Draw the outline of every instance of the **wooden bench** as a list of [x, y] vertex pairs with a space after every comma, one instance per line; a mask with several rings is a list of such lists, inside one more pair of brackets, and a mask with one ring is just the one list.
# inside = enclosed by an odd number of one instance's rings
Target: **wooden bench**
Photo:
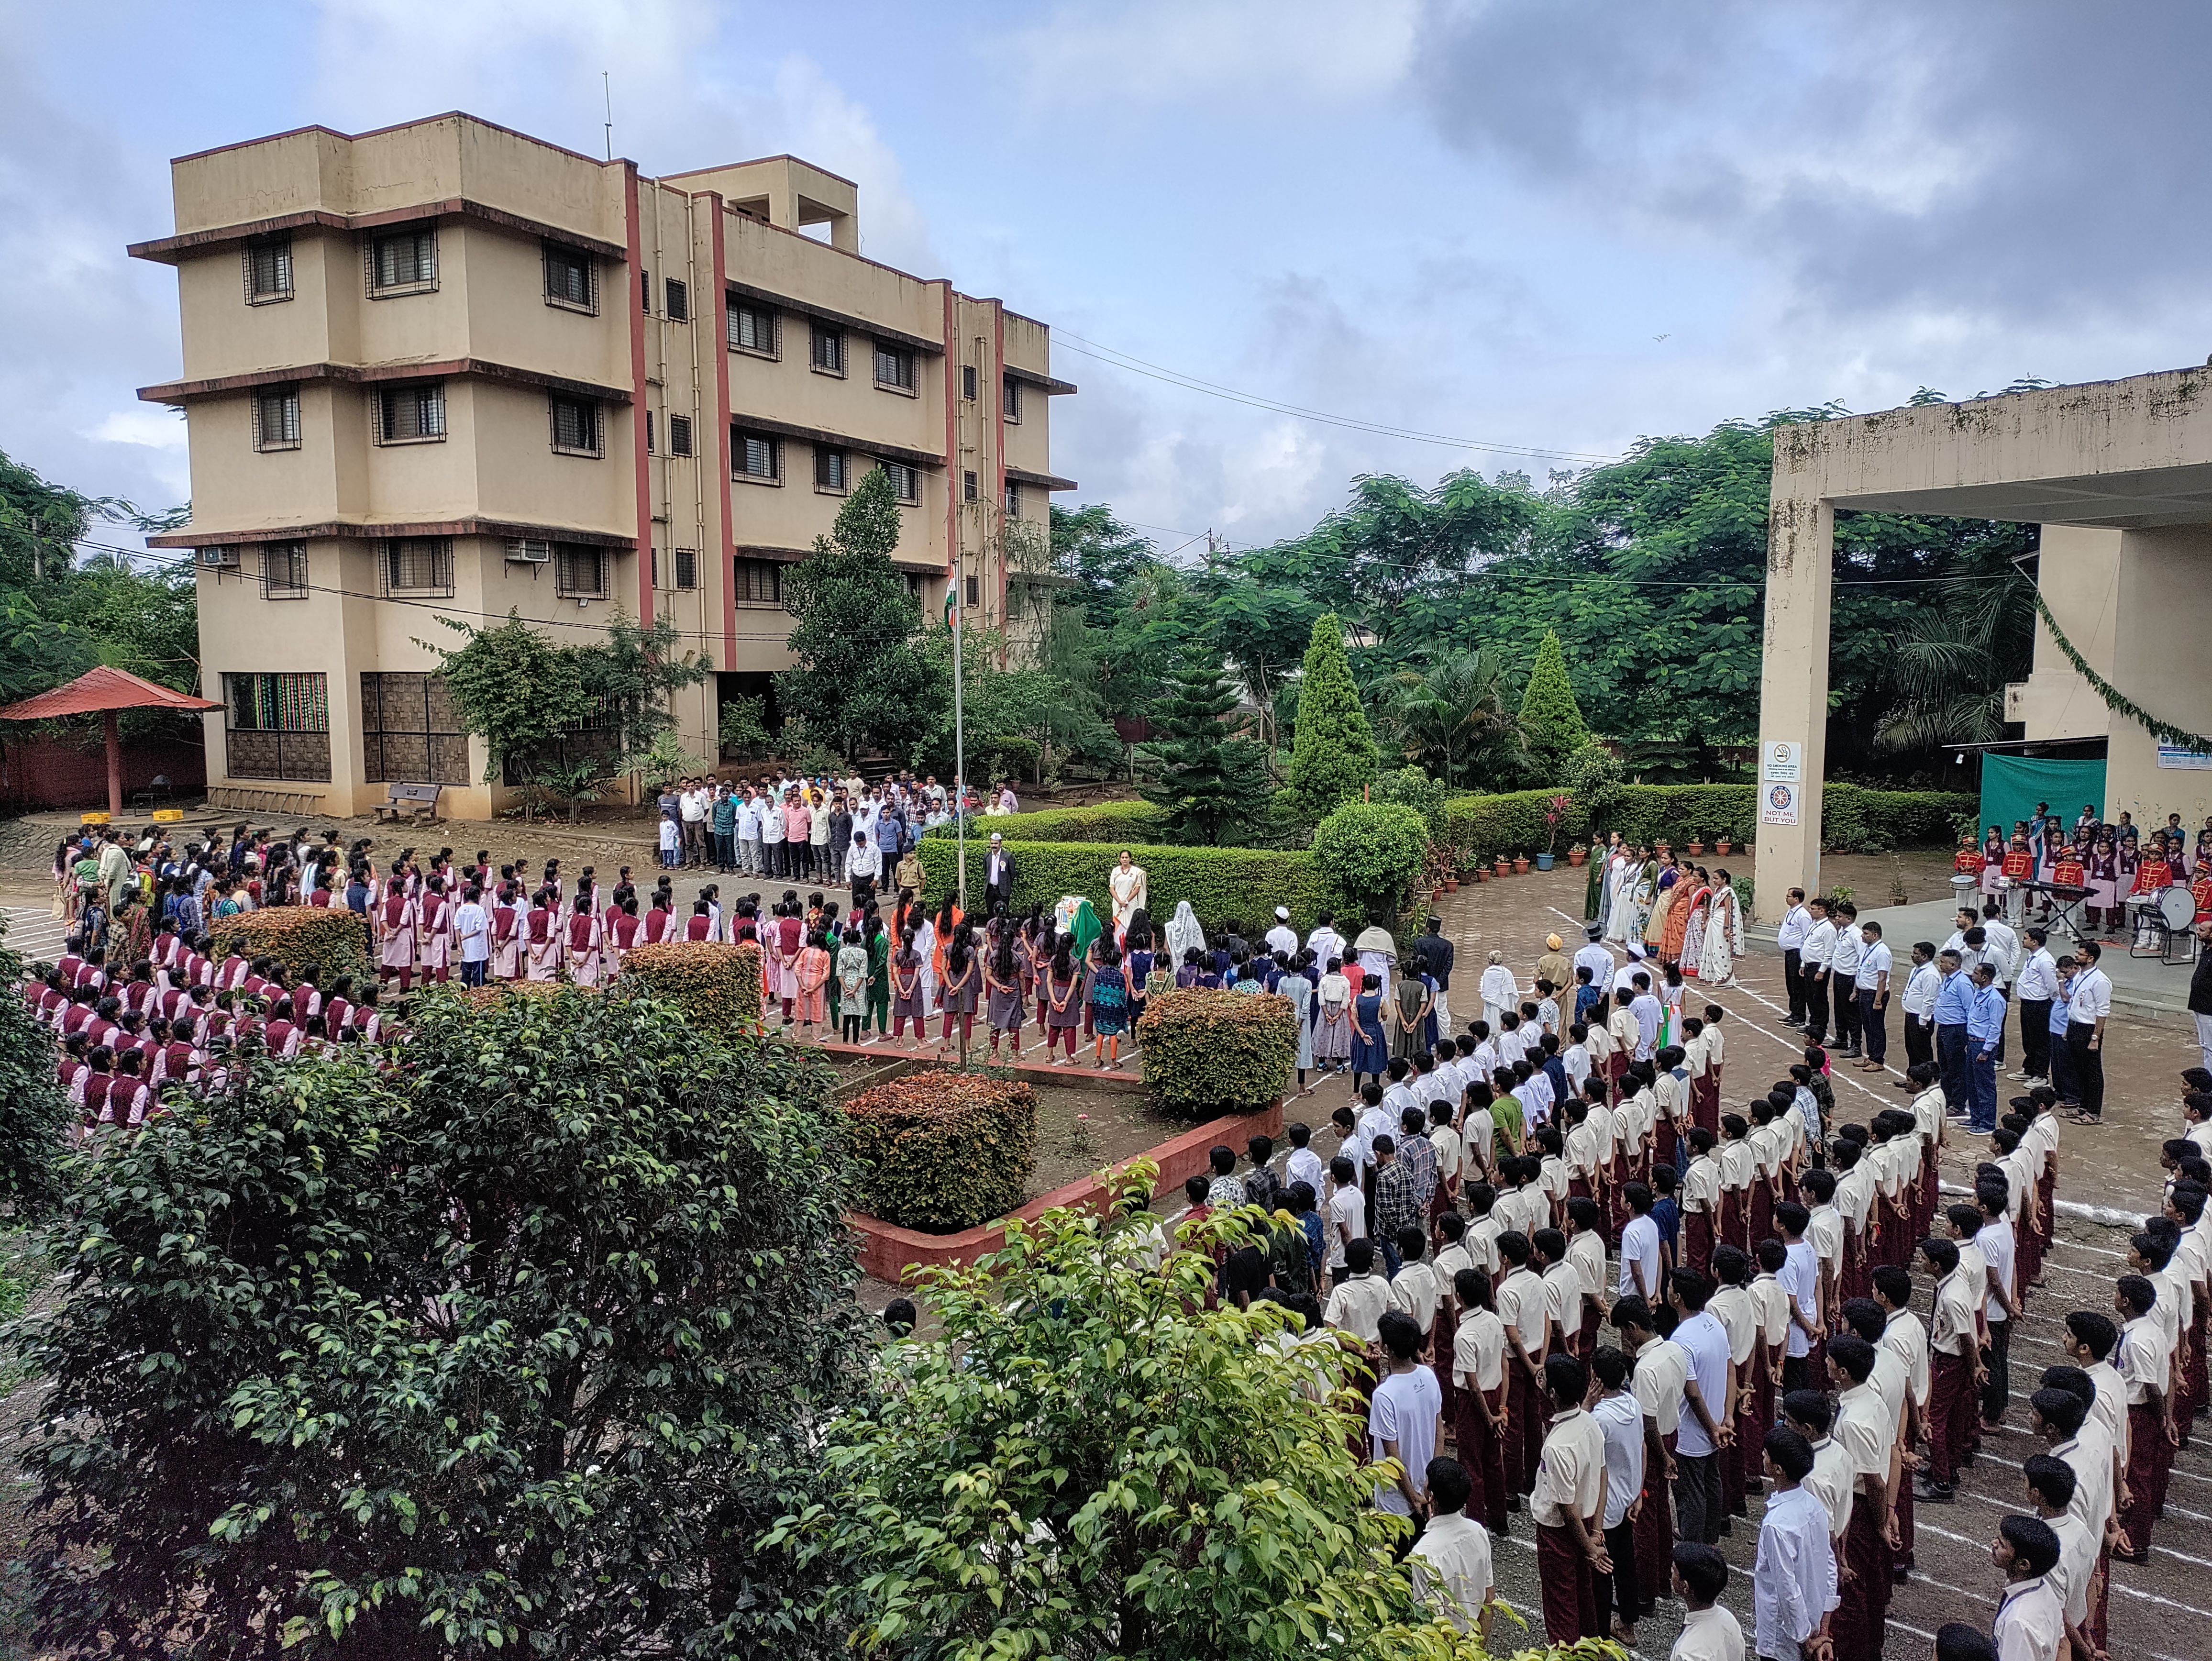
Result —
[[436, 804], [442, 787], [434, 783], [392, 783], [388, 786], [388, 800], [373, 806], [374, 815], [396, 820], [422, 814], [434, 822], [437, 820]]
[[210, 788], [207, 799], [210, 810], [270, 812], [296, 818], [321, 816], [323, 793], [231, 785]]

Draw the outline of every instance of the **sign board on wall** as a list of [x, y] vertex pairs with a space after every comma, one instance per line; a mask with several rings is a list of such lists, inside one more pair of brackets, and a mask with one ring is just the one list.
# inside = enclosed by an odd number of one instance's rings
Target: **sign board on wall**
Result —
[[1763, 824], [1792, 826], [1799, 824], [1803, 746], [1799, 741], [1776, 740], [1762, 742], [1760, 748], [1760, 821]]
[[2166, 770], [2212, 770], [2212, 754], [2190, 751], [2177, 745], [2161, 743], [2158, 745], [2157, 767]]

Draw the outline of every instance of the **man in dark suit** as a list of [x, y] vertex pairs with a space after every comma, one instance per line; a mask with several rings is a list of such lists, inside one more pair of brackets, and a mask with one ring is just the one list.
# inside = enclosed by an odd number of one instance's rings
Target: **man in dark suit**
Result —
[[1001, 834], [994, 830], [989, 838], [989, 850], [985, 861], [984, 916], [991, 916], [1000, 904], [1004, 904], [1011, 915], [1015, 880], [1015, 860], [1012, 853], [1005, 849]]

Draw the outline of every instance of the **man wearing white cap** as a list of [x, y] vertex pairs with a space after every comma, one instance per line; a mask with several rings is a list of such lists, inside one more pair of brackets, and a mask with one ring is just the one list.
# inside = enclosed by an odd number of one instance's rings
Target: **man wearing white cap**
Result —
[[1575, 954], [1572, 963], [1574, 968], [1588, 967], [1591, 971], [1591, 983], [1603, 992], [1611, 987], [1615, 971], [1615, 962], [1610, 949], [1602, 943], [1602, 925], [1592, 923], [1586, 927], [1587, 941]]
[[1287, 906], [1277, 905], [1273, 912], [1275, 922], [1265, 936], [1265, 942], [1271, 953], [1280, 953], [1286, 958], [1298, 949], [1298, 936], [1290, 923], [1291, 914]]

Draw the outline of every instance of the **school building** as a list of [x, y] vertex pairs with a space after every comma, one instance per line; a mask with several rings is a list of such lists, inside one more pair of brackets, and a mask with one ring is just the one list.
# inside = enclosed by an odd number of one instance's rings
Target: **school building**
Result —
[[[2146, 832], [2177, 812], [2192, 833], [2212, 809], [2212, 755], [2157, 737], [2140, 716], [2191, 733], [2212, 727], [2212, 366], [1783, 427], [1775, 432], [1762, 679], [1756, 909], [1765, 922], [1778, 919], [1788, 887], [1818, 888], [1834, 514], [1846, 509], [1966, 516], [2040, 525], [2039, 593], [2081, 666], [2039, 617], [2032, 675], [2008, 689], [2005, 712], [2025, 741], [2104, 741], [2103, 818], [2127, 811]], [[2051, 802], [2070, 826], [2083, 804], [2078, 797]]]
[[208, 716], [208, 782], [218, 799], [348, 815], [385, 799], [391, 783], [439, 783], [444, 813], [488, 818], [520, 778], [484, 783], [485, 747], [460, 731], [432, 668], [462, 637], [441, 619], [493, 625], [513, 611], [563, 642], [599, 641], [615, 614], [671, 618], [714, 672], [678, 700], [678, 730], [695, 755], [714, 757], [720, 704], [764, 693], [789, 658], [781, 583], [868, 469], [886, 467], [902, 507], [897, 563], [929, 617], [957, 583], [969, 626], [1001, 630], [1018, 651], [1048, 618], [1046, 529], [1049, 492], [1075, 488], [1050, 470], [1049, 399], [1076, 389], [1052, 374], [1048, 328], [1002, 304], [864, 258], [855, 185], [787, 155], [657, 179], [456, 113], [356, 136], [313, 126], [174, 161], [174, 234], [129, 250], [178, 271], [184, 374], [139, 396], [184, 410], [189, 427], [192, 520], [152, 545], [192, 551], [198, 569], [204, 685], [224, 707]]

